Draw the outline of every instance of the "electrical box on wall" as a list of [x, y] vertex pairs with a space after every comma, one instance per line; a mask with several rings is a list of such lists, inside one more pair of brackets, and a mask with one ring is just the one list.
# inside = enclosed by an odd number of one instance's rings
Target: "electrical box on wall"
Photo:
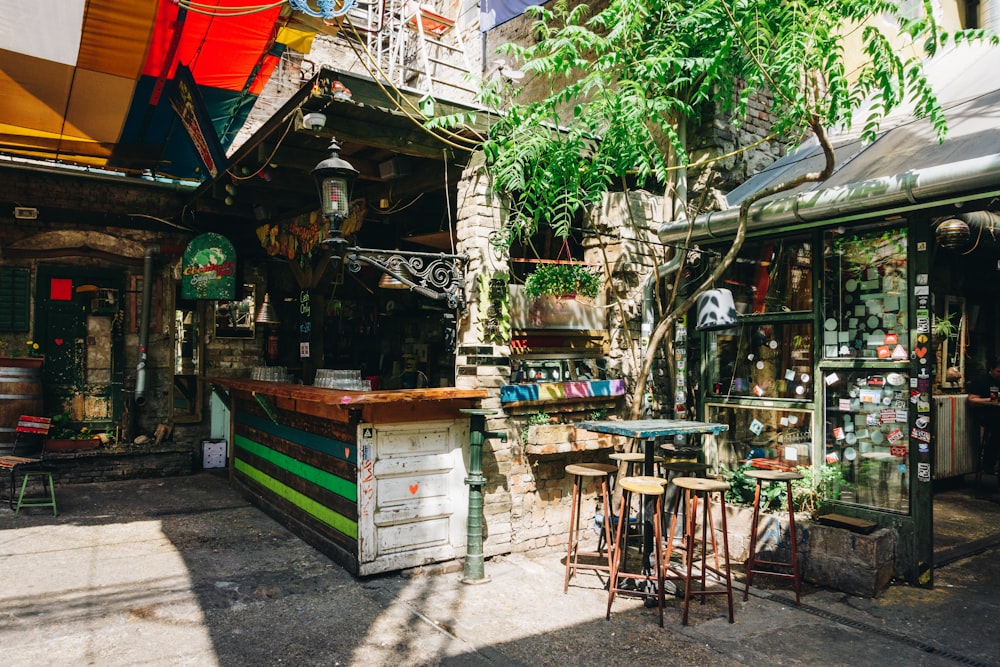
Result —
[[222, 468], [226, 466], [227, 460], [227, 444], [226, 440], [206, 440], [202, 442], [203, 468], [207, 469], [214, 468]]

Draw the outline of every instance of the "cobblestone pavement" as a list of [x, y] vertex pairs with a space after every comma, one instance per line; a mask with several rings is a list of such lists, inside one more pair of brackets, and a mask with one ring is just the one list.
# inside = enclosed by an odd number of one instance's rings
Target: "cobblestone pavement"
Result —
[[580, 573], [564, 595], [562, 554], [493, 558], [486, 562], [487, 583], [461, 584], [461, 563], [361, 579], [352, 576], [243, 499], [220, 474], [206, 472], [186, 477], [58, 487], [59, 517], [36, 508], [17, 517], [0, 509], [0, 643], [6, 663], [24, 667], [59, 665], [135, 666], [382, 665], [548, 665], [552, 666], [727, 665], [1000, 665], [1000, 505], [959, 490], [938, 495], [935, 518], [944, 544], [933, 590], [893, 584], [880, 598], [865, 599], [807, 586], [799, 608], [782, 581], [765, 590], [754, 589], [747, 603], [737, 594], [735, 625], [727, 622], [723, 597], [692, 604], [690, 625], [681, 626], [679, 600], [668, 599], [664, 629], [639, 599], [617, 598], [609, 621], [605, 619], [607, 595], [597, 574]]

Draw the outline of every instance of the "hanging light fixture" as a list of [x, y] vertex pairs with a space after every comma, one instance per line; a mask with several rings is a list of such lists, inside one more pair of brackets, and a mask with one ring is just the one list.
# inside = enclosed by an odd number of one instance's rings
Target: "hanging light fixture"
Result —
[[364, 264], [372, 266], [385, 274], [380, 280], [380, 286], [393, 282], [398, 282], [405, 288], [431, 299], [447, 301], [450, 307], [459, 309], [465, 306], [464, 283], [464, 263], [468, 258], [464, 255], [383, 250], [348, 246], [348, 242], [342, 234], [342, 223], [348, 217], [352, 186], [359, 173], [351, 164], [339, 156], [340, 145], [334, 140], [330, 143], [331, 156], [320, 162], [312, 171], [319, 195], [322, 215], [330, 222], [330, 237], [322, 241], [330, 250], [332, 256], [338, 261], [346, 260], [348, 269], [355, 273], [359, 272]]
[[967, 222], [958, 218], [950, 218], [940, 223], [935, 230], [935, 235], [937, 242], [941, 247], [953, 250], [960, 250], [965, 248], [971, 243], [971, 228]]
[[403, 282], [388, 273], [383, 273], [378, 283], [379, 288], [384, 289], [396, 289], [394, 290], [410, 289], [410, 287]]
[[715, 331], [729, 329], [739, 323], [732, 293], [729, 289], [722, 288], [708, 290], [699, 295], [696, 302], [697, 308], [697, 318], [696, 331]]
[[263, 300], [255, 315], [254, 321], [256, 324], [275, 325], [280, 324], [280, 320], [274, 307], [270, 300], [268, 293], [265, 293]]

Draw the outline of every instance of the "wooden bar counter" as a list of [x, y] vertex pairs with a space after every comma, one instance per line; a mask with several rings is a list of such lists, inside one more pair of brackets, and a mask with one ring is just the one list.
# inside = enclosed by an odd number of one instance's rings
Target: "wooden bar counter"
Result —
[[246, 497], [351, 572], [362, 576], [460, 558], [465, 552], [468, 490], [464, 482], [468, 459], [469, 418], [458, 411], [475, 406], [488, 392], [447, 387], [372, 391], [350, 391], [219, 376], [205, 381], [224, 397], [230, 411], [229, 476]]

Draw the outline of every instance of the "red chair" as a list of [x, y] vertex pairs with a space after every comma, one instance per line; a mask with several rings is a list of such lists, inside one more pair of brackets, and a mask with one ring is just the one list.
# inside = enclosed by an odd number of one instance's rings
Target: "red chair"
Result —
[[[52, 472], [42, 466], [45, 440], [51, 427], [51, 418], [22, 415], [18, 420], [12, 454], [0, 456], [0, 471], [10, 470], [10, 485], [8, 501], [16, 516], [22, 507], [51, 507], [55, 517], [57, 510]], [[30, 480], [33, 476], [42, 480], [43, 488], [47, 480], [48, 488], [48, 495], [35, 497], [24, 497]], [[20, 490], [15, 500], [16, 478], [18, 471], [23, 475]]]

